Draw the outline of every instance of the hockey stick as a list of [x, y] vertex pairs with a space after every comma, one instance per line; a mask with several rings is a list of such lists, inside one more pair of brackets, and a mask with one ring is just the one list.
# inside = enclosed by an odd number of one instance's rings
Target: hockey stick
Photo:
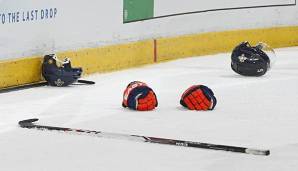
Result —
[[94, 81], [84, 80], [77, 80], [78, 83], [91, 84], [95, 84], [95, 82]]
[[206, 143], [188, 141], [172, 139], [161, 138], [155, 137], [151, 137], [136, 135], [123, 134], [115, 133], [111, 133], [99, 131], [94, 131], [81, 129], [77, 129], [61, 127], [49, 126], [39, 125], [32, 123], [38, 121], [38, 120], [39, 119], [35, 118], [33, 119], [29, 119], [20, 121], [19, 124], [20, 127], [25, 128], [31, 129], [35, 128], [39, 130], [51, 130], [56, 131], [71, 132], [76, 134], [80, 134], [92, 136], [108, 138], [121, 139], [136, 141], [141, 142], [157, 143], [161, 144], [172, 145], [188, 147], [200, 148], [207, 149], [218, 150], [234, 152], [250, 154], [257, 155], [264, 155], [266, 156], [270, 154], [269, 150], [254, 149], [250, 148], [233, 146], [222, 145]]

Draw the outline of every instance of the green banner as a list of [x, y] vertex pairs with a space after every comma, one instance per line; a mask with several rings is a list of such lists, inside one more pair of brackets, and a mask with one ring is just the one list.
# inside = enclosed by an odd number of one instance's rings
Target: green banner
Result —
[[124, 23], [136, 21], [144, 20], [148, 19], [153, 18], [154, 14], [154, 0], [124, 0], [124, 8], [123, 15]]

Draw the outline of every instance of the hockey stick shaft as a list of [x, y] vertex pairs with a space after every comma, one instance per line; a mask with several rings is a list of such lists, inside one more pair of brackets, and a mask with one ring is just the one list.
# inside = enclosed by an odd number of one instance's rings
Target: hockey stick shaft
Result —
[[208, 143], [197, 142], [181, 140], [163, 138], [134, 135], [127, 134], [111, 133], [99, 131], [94, 131], [81, 129], [77, 129], [61, 127], [50, 126], [38, 125], [32, 123], [38, 121], [38, 119], [27, 119], [29, 120], [24, 120], [19, 122], [20, 127], [24, 128], [28, 128], [30, 129], [35, 128], [41, 130], [61, 131], [65, 132], [69, 132], [77, 134], [81, 134], [86, 135], [107, 138], [122, 139], [135, 141], [142, 142], [146, 142], [162, 144], [189, 147], [206, 149], [217, 150], [235, 152], [242, 153], [258, 155], [266, 155], [266, 156], [270, 154], [270, 150], [265, 150], [257, 149], [242, 147], [223, 145], [214, 144]]

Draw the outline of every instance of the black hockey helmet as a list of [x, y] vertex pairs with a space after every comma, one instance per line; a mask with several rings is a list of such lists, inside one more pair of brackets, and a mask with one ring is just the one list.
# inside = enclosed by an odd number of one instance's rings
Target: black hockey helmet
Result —
[[233, 49], [231, 56], [231, 68], [237, 73], [241, 75], [248, 76], [261, 76], [265, 74], [271, 67], [273, 61], [271, 60], [276, 57], [275, 56], [274, 50], [264, 43], [259, 43], [255, 46], [252, 46], [246, 41], [241, 43]]
[[49, 85], [61, 87], [62, 86], [67, 86], [77, 81], [77, 79], [81, 77], [82, 72], [82, 68], [72, 68], [71, 65], [70, 60], [66, 57], [64, 61], [60, 61], [55, 54], [48, 54], [50, 55], [45, 55], [43, 60], [42, 67], [42, 75], [48, 83]]

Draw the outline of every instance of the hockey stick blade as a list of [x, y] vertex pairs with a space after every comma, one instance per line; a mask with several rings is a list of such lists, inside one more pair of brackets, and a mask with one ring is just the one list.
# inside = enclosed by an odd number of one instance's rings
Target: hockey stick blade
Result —
[[19, 123], [20, 127], [25, 128], [31, 129], [35, 128], [39, 130], [45, 130], [56, 131], [69, 132], [80, 135], [86, 135], [107, 138], [121, 139], [141, 142], [145, 142], [162, 144], [169, 145], [198, 148], [225, 151], [242, 153], [267, 156], [271, 153], [269, 150], [256, 149], [243, 147], [224, 145], [215, 144], [198, 142], [188, 141], [183, 140], [169, 139], [156, 137], [152, 137], [137, 135], [123, 134], [117, 133], [113, 133], [98, 131], [79, 129], [61, 127], [51, 126], [39, 125], [32, 123], [38, 121], [38, 120], [39, 119], [35, 118], [33, 119], [29, 119], [20, 121]]
[[39, 120], [40, 119], [34, 118], [32, 119], [30, 119], [19, 121], [19, 126], [23, 128], [27, 128], [34, 127], [33, 121], [34, 122], [35, 122]]
[[78, 83], [91, 84], [95, 84], [95, 82], [94, 81], [84, 80], [77, 80]]

